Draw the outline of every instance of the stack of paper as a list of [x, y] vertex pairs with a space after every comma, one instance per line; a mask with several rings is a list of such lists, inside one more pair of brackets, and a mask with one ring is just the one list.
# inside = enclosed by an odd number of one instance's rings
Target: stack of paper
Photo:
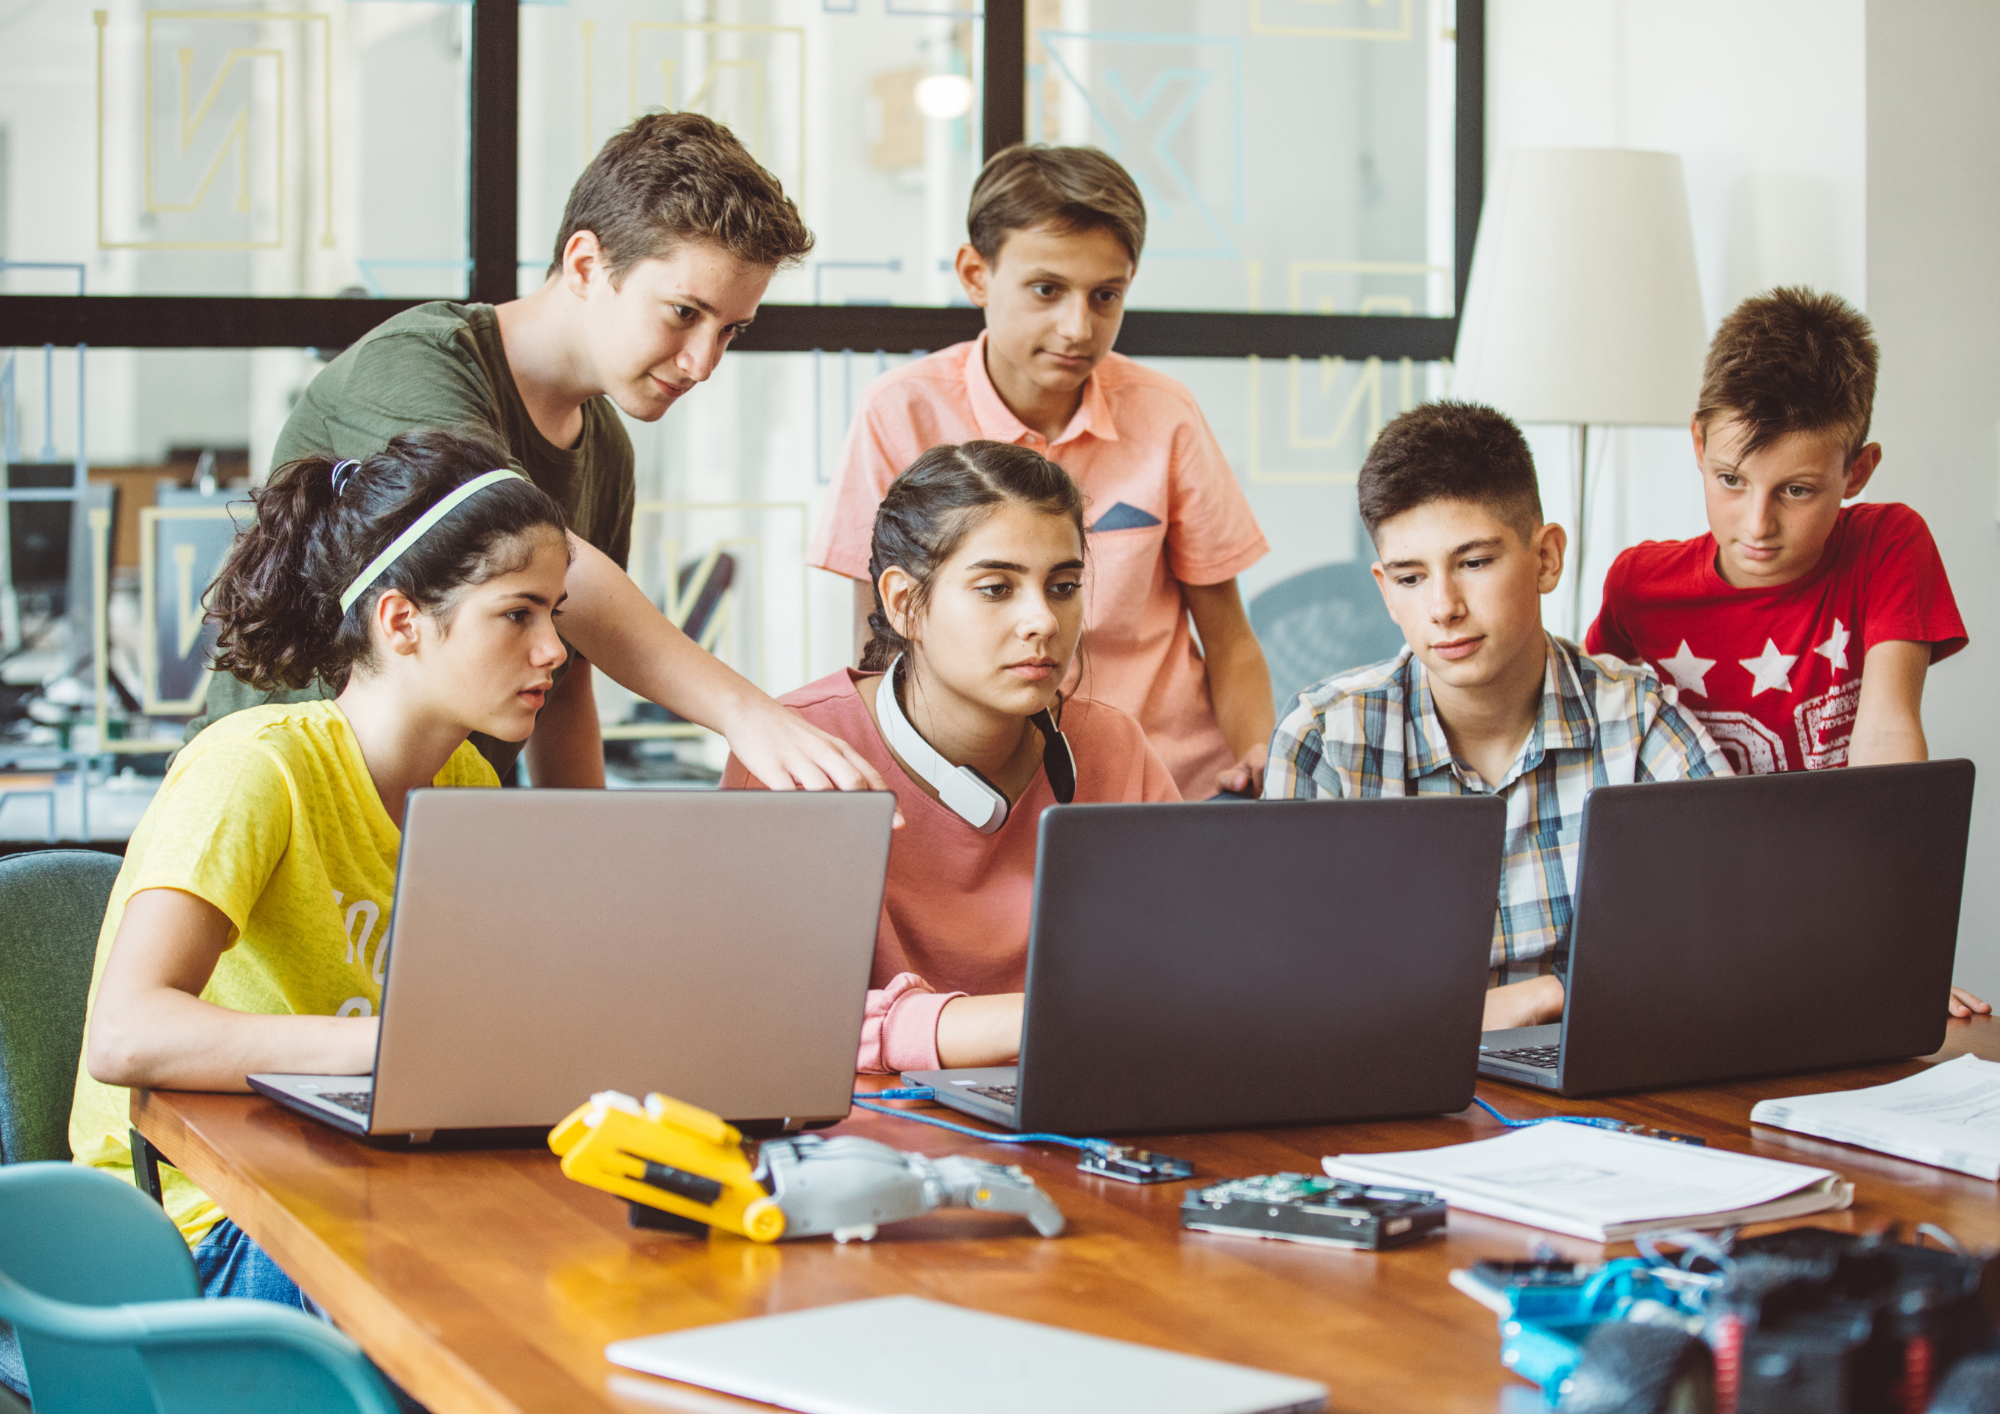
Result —
[[1925, 1164], [1959, 1171], [1988, 1180], [2000, 1179], [2000, 1064], [1967, 1055], [1891, 1084], [1857, 1090], [1762, 1101], [1752, 1109], [1751, 1121], [1872, 1149]]
[[1545, 1123], [1474, 1143], [1398, 1153], [1341, 1155], [1323, 1160], [1328, 1175], [1357, 1181], [1432, 1190], [1452, 1206], [1597, 1241], [1616, 1241], [1651, 1231], [1712, 1228], [1783, 1219], [1850, 1206], [1853, 1187], [1831, 1171], [1572, 1124]]

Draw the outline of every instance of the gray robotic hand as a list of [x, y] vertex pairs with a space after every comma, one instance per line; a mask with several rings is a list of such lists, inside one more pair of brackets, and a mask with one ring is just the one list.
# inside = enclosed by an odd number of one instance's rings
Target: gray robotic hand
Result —
[[831, 1234], [837, 1242], [872, 1239], [881, 1224], [913, 1218], [941, 1206], [1023, 1214], [1043, 1238], [1059, 1236], [1065, 1225], [1060, 1210], [1020, 1167], [993, 1164], [954, 1155], [935, 1159], [859, 1137], [801, 1135], [763, 1143], [754, 1176], [765, 1184], [785, 1214], [785, 1238]]

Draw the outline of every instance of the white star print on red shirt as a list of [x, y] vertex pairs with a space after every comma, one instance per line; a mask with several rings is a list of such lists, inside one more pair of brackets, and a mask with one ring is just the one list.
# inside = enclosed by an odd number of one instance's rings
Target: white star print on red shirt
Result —
[[1895, 503], [1858, 503], [1842, 509], [1818, 567], [1800, 579], [1774, 589], [1737, 589], [1724, 582], [1715, 570], [1716, 544], [1712, 534], [1677, 542], [1648, 542], [1622, 552], [1606, 578], [1603, 608], [1584, 641], [1587, 650], [1650, 663], [1699, 717], [1739, 774], [1845, 765], [1867, 649], [1882, 641], [1930, 643], [1934, 663], [1965, 647], [1966, 633], [1934, 541], [1920, 515]]

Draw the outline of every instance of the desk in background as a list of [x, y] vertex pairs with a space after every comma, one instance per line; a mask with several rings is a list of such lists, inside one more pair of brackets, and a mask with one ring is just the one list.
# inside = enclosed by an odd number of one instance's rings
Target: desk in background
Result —
[[[1059, 1240], [1039, 1240], [1022, 1220], [950, 1210], [888, 1228], [872, 1243], [838, 1246], [825, 1238], [764, 1246], [726, 1235], [704, 1241], [629, 1229], [622, 1201], [566, 1180], [547, 1151], [405, 1152], [371, 1148], [257, 1097], [135, 1091], [133, 1121], [164, 1155], [201, 1184], [394, 1378], [435, 1412], [761, 1408], [618, 1371], [601, 1354], [613, 1339], [843, 1301], [906, 1293], [1321, 1380], [1336, 1411], [1494, 1411], [1505, 1385], [1493, 1315], [1447, 1285], [1447, 1271], [1485, 1257], [1523, 1257], [1545, 1243], [1576, 1259], [1628, 1252], [1454, 1210], [1444, 1239], [1378, 1255], [1180, 1231], [1177, 1212], [1186, 1183], [1137, 1188], [1076, 1173], [1073, 1155], [1040, 1146], [998, 1146], [861, 1111], [833, 1132], [865, 1135], [901, 1148], [1001, 1159], [1011, 1152], [1062, 1207], [1070, 1226]], [[2000, 1188], [1978, 1179], [1748, 1124], [1750, 1106], [1767, 1097], [1880, 1084], [1916, 1072], [1922, 1061], [1577, 1103], [1486, 1082], [1479, 1093], [1514, 1118], [1556, 1113], [1611, 1114], [1703, 1136], [1717, 1146], [1838, 1169], [1857, 1184], [1855, 1207], [1805, 1222], [1853, 1231], [1930, 1220], [1975, 1247], [2000, 1247]], [[1274, 1171], [1315, 1172], [1324, 1153], [1426, 1147], [1494, 1136], [1502, 1127], [1476, 1109], [1451, 1117], [1278, 1130], [1150, 1137], [1143, 1141], [1196, 1162], [1200, 1181]], [[2000, 1060], [2000, 1017], [1953, 1021], [1939, 1061], [1967, 1052]], [[895, 1332], [883, 1331], [884, 1358], [893, 1358]]]

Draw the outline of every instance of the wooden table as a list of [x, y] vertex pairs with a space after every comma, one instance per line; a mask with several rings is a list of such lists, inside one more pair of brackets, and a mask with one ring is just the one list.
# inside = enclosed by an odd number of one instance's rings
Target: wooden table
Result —
[[[702, 1240], [630, 1229], [622, 1201], [566, 1180], [547, 1151], [401, 1152], [371, 1148], [257, 1097], [138, 1091], [133, 1122], [167, 1157], [202, 1185], [392, 1376], [436, 1412], [761, 1408], [615, 1369], [601, 1354], [609, 1340], [834, 1302], [908, 1293], [1311, 1378], [1327, 1384], [1335, 1411], [1494, 1411], [1505, 1385], [1493, 1315], [1447, 1285], [1447, 1271], [1478, 1259], [1524, 1256], [1546, 1243], [1574, 1258], [1626, 1252], [1454, 1210], [1444, 1239], [1378, 1255], [1182, 1232], [1176, 1215], [1185, 1184], [1138, 1188], [1077, 1174], [1070, 1154], [1035, 1145], [1008, 1149], [861, 1111], [839, 1128], [905, 1148], [1019, 1160], [1060, 1204], [1070, 1225], [1061, 1239], [1042, 1241], [1020, 1219], [950, 1210], [885, 1229], [874, 1242], [838, 1246], [826, 1238], [764, 1246], [723, 1234]], [[1932, 1220], [1978, 1248], [2000, 1247], [2000, 1190], [1985, 1181], [1749, 1124], [1749, 1108], [1761, 1098], [1883, 1083], [1921, 1069], [1911, 1062], [1843, 1072], [1594, 1101], [1565, 1102], [1506, 1085], [1481, 1084], [1481, 1096], [1515, 1117], [1568, 1112], [1618, 1115], [1701, 1135], [1722, 1147], [1835, 1168], [1857, 1184], [1854, 1207], [1805, 1221], [1850, 1231]], [[1443, 1118], [1255, 1132], [1159, 1136], [1145, 1142], [1195, 1161], [1202, 1179], [1281, 1171], [1315, 1172], [1324, 1153], [1428, 1147], [1495, 1135], [1501, 1126], [1477, 1109]], [[1940, 1061], [1968, 1051], [2000, 1060], [2000, 1017], [1953, 1022]]]

